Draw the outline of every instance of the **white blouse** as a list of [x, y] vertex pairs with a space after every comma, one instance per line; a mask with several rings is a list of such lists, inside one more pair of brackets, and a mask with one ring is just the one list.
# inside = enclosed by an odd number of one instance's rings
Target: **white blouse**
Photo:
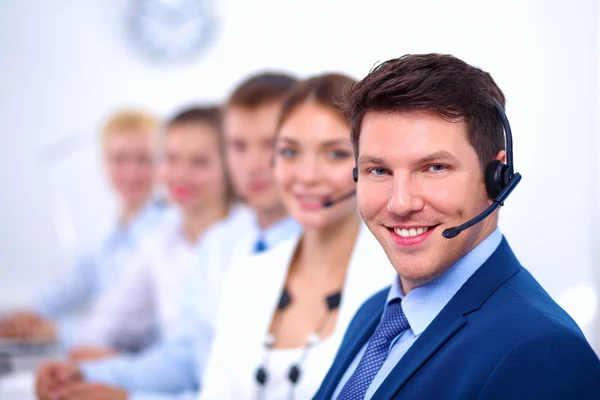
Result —
[[353, 316], [363, 302], [376, 292], [388, 286], [395, 272], [382, 248], [365, 226], [361, 225], [344, 284], [335, 332], [313, 347], [301, 364], [301, 375], [293, 390], [294, 397], [289, 397], [291, 384], [287, 376], [291, 367], [302, 355], [303, 348], [271, 350], [268, 362], [268, 379], [262, 390], [256, 379], [257, 370], [265, 360], [264, 342], [286, 281], [287, 273], [298, 243], [298, 237], [286, 242], [267, 252], [250, 258], [244, 263], [231, 268], [223, 283], [221, 306], [217, 319], [216, 334], [205, 372], [201, 380], [200, 400], [225, 399], [311, 399], [317, 391], [333, 360], [347, 328]]
[[[323, 362], [323, 360], [333, 360], [342, 338], [340, 336], [344, 333], [339, 330], [315, 345], [305, 354], [305, 347], [289, 349], [275, 349], [269, 352], [267, 369], [269, 378], [262, 389], [256, 386], [257, 400], [266, 399], [312, 399], [318, 387], [314, 387], [314, 383], [320, 383], [327, 373], [331, 363]], [[312, 384], [293, 385], [288, 377], [291, 366], [297, 364], [302, 357], [300, 368], [301, 374], [299, 382], [304, 381]]]

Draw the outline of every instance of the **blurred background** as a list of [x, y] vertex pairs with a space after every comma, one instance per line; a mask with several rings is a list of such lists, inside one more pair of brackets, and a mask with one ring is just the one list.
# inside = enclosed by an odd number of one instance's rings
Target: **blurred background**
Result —
[[559, 303], [575, 318], [596, 350], [600, 350], [600, 232], [600, 131], [600, 44], [599, 39], [600, 7], [596, 0], [431, 1], [369, 0], [311, 0], [297, 1], [255, 0], [107, 0], [65, 1], [7, 0], [0, 2], [0, 180], [4, 189], [0, 204], [0, 308], [6, 309], [26, 304], [76, 247], [92, 243], [109, 228], [117, 209], [102, 172], [98, 127], [105, 116], [118, 107], [142, 107], [166, 116], [186, 105], [222, 100], [243, 77], [263, 69], [291, 72], [302, 77], [325, 71], [341, 71], [360, 79], [378, 62], [407, 53], [448, 52], [491, 73], [507, 97], [507, 113], [513, 129], [516, 169], [524, 179], [502, 210], [500, 226], [521, 261]]

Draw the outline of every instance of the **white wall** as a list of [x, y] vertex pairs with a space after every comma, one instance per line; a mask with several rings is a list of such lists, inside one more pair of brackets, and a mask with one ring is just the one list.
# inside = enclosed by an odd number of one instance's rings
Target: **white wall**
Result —
[[[594, 210], [593, 221], [600, 222], [600, 157], [597, 156], [600, 152], [600, 77], [597, 76], [596, 85], [596, 93], [597, 97], [596, 110], [596, 118], [597, 122], [595, 135], [596, 140], [596, 167], [595, 165], [596, 180], [594, 185], [595, 191], [595, 202], [596, 206]], [[594, 260], [592, 268], [596, 275], [596, 287], [600, 293], [600, 246], [593, 246], [594, 250], [593, 254]], [[597, 305], [598, 315], [596, 316], [595, 337], [593, 342], [596, 346], [597, 353], [600, 348], [600, 294], [597, 297]], [[597, 66], [600, 66], [600, 6], [596, 8], [597, 17], [596, 44], [597, 52]], [[600, 234], [596, 234], [597, 239]]]
[[[593, 284], [598, 263], [596, 250], [599, 201], [596, 195], [599, 146], [598, 139], [598, 5], [596, 1], [448, 1], [348, 0], [329, 1], [219, 0], [213, 4], [218, 15], [219, 35], [203, 59], [191, 64], [176, 66], [153, 65], [140, 58], [123, 38], [128, 0], [53, 1], [49, 2], [24, 0], [0, 3], [0, 181], [5, 189], [0, 211], [0, 306], [25, 302], [59, 255], [60, 244], [48, 205], [48, 181], [71, 199], [78, 197], [76, 223], [85, 239], [98, 229], [113, 206], [100, 174], [92, 138], [99, 119], [116, 105], [144, 105], [165, 114], [190, 101], [220, 99], [246, 74], [265, 67], [277, 67], [304, 75], [334, 69], [362, 78], [376, 62], [410, 52], [450, 52], [492, 73], [507, 96], [507, 112], [514, 131], [516, 168], [524, 176], [521, 184], [507, 202], [501, 218], [501, 227], [522, 262], [555, 297], [561, 299], [568, 288]], [[47, 146], [69, 135], [82, 135], [89, 139], [76, 156], [49, 170], [40, 166], [39, 153]], [[563, 301], [586, 321], [590, 301], [583, 289]], [[595, 327], [586, 324], [585, 333], [592, 339]]]

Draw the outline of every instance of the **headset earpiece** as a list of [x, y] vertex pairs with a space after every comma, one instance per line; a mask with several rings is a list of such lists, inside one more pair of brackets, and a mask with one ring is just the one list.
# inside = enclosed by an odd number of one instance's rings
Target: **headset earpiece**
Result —
[[502, 105], [495, 98], [491, 98], [494, 104], [502, 121], [505, 135], [506, 145], [506, 163], [496, 159], [486, 167], [484, 179], [488, 196], [494, 200], [485, 210], [475, 217], [460, 225], [446, 229], [442, 232], [442, 236], [449, 239], [454, 238], [466, 229], [473, 226], [486, 218], [499, 207], [503, 206], [504, 202], [521, 180], [521, 174], [514, 172], [512, 134], [509, 122]]
[[495, 199], [507, 185], [509, 180], [509, 166], [499, 160], [493, 160], [487, 167], [485, 173], [485, 181], [486, 187], [488, 194], [491, 198]]
[[354, 167], [352, 171], [353, 177], [354, 182], [356, 183], [358, 180], [358, 171], [357, 167]]

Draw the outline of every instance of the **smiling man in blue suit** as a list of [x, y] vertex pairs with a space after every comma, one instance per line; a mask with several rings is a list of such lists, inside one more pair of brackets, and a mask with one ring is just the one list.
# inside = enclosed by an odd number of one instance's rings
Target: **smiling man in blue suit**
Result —
[[356, 178], [359, 209], [366, 223], [385, 250], [398, 275], [389, 288], [375, 295], [362, 306], [349, 327], [335, 360], [315, 399], [600, 399], [600, 361], [573, 320], [551, 298], [519, 262], [497, 227], [498, 209], [521, 178], [514, 170], [510, 129], [503, 109], [505, 97], [490, 75], [450, 55], [427, 54], [406, 56], [385, 62], [348, 90], [346, 109], [352, 123], [352, 137], [357, 158]]

